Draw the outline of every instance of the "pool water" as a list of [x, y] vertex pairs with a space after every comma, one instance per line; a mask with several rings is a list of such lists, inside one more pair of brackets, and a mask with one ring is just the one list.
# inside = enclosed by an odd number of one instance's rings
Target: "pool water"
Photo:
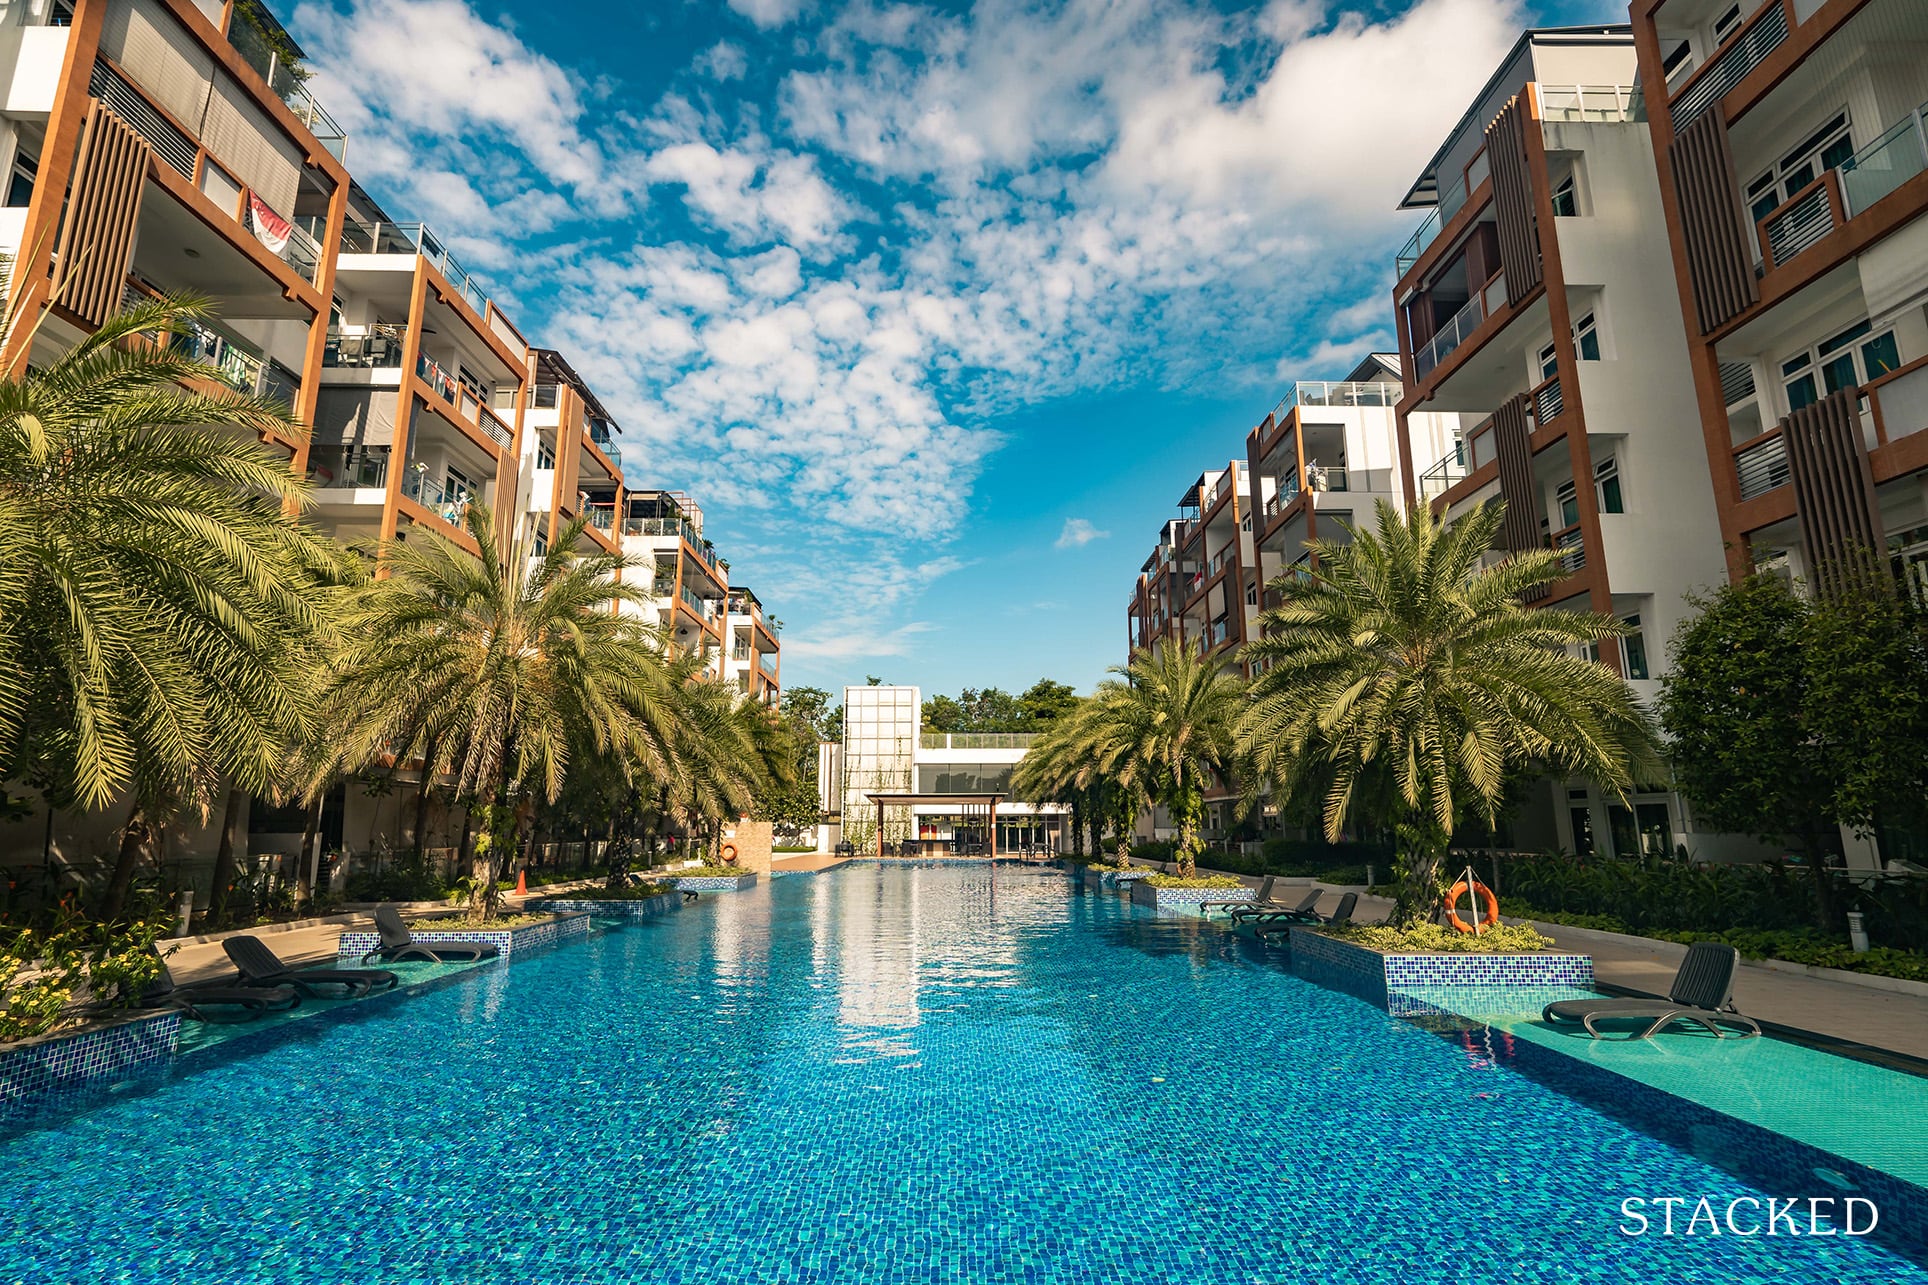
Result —
[[1158, 917], [1111, 894], [1085, 894], [1055, 871], [856, 867], [719, 896], [339, 1021], [305, 1021], [75, 1114], [0, 1139], [0, 1282], [572, 1283], [637, 1282], [1240, 1282], [1928, 1282], [1928, 1271], [1869, 1239], [1622, 1236], [1622, 1198], [1774, 1196], [1514, 1072], [1500, 1060], [1302, 980], [1211, 924]]

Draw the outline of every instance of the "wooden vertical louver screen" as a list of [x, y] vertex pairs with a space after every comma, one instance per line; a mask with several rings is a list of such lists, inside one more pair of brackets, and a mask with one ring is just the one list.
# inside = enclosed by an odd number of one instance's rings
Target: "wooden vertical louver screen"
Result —
[[1506, 506], [1499, 538], [1500, 545], [1507, 550], [1522, 551], [1540, 547], [1538, 489], [1535, 482], [1529, 438], [1530, 430], [1526, 394], [1520, 394], [1504, 404], [1494, 413], [1492, 426], [1500, 495]]
[[1724, 116], [1716, 110], [1700, 116], [1670, 144], [1669, 153], [1700, 332], [1706, 335], [1756, 302], [1760, 294], [1747, 237], [1752, 233], [1743, 214]]
[[90, 100], [78, 147], [72, 181], [57, 240], [54, 300], [96, 327], [119, 312], [126, 286], [142, 192], [151, 152], [143, 138], [98, 100]]
[[1871, 559], [1873, 551], [1880, 547], [1881, 531], [1871, 472], [1863, 442], [1859, 413], [1859, 390], [1845, 389], [1789, 415], [1781, 424], [1796, 511], [1800, 518], [1810, 576], [1817, 591], [1826, 596], [1844, 590]]
[[1523, 103], [1516, 95], [1495, 118], [1485, 131], [1486, 149], [1491, 175], [1499, 258], [1506, 277], [1508, 304], [1518, 304], [1543, 281], [1542, 259], [1526, 149], [1527, 116]]

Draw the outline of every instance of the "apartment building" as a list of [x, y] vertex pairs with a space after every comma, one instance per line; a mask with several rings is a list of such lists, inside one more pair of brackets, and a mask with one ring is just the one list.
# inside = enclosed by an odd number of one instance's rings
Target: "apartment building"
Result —
[[[131, 295], [187, 290], [218, 300], [220, 321], [195, 327], [182, 341], [236, 390], [286, 399], [304, 422], [315, 412], [335, 284], [333, 244], [349, 204], [344, 137], [280, 52], [299, 50], [267, 15], [210, 0], [12, 0], [0, 7], [0, 66], [7, 74], [0, 104], [0, 154], [8, 176], [0, 216], [0, 249], [14, 258], [14, 300], [25, 312], [51, 305], [40, 328], [19, 327], [3, 356], [9, 373], [64, 351], [118, 311]], [[306, 449], [293, 440], [275, 439], [295, 467], [306, 466]]]
[[1928, 140], [1922, 115], [1928, 95], [1928, 6], [1909, 0], [1636, 0], [1631, 10], [1660, 181], [1666, 243], [1671, 253], [1727, 573], [1738, 579], [1757, 567], [1781, 570], [1825, 592], [1859, 550], [1878, 549], [1916, 596], [1928, 593], [1928, 279]]
[[488, 507], [501, 550], [517, 536], [522, 506], [516, 503], [523, 471], [519, 428], [527, 407], [532, 361], [527, 341], [475, 279], [463, 270], [434, 230], [418, 222], [395, 222], [361, 187], [351, 184], [345, 213], [331, 247], [335, 270], [306, 466], [315, 483], [316, 519], [340, 539], [373, 547], [382, 541], [405, 539], [422, 526], [478, 553], [463, 523], [471, 504]]
[[1414, 441], [1402, 452], [1395, 408], [1403, 395], [1398, 354], [1377, 353], [1368, 355], [1343, 381], [1297, 381], [1246, 439], [1249, 486], [1247, 500], [1256, 561], [1257, 607], [1276, 606], [1277, 596], [1266, 587], [1280, 575], [1313, 559], [1305, 544], [1312, 540], [1347, 542], [1352, 528], [1374, 522], [1377, 501], [1385, 500], [1404, 512], [1410, 491], [1407, 455], [1428, 460], [1453, 455], [1459, 441], [1459, 415], [1417, 410], [1406, 419]]
[[768, 616], [758, 596], [746, 586], [732, 586], [727, 595], [725, 633], [730, 646], [723, 658], [724, 679], [759, 704], [775, 708], [780, 699], [780, 623]]
[[1244, 464], [1233, 459], [1222, 468], [1205, 471], [1182, 491], [1177, 503], [1178, 516], [1162, 524], [1158, 541], [1139, 573], [1128, 612], [1128, 636], [1132, 651], [1171, 642], [1224, 655], [1228, 664], [1237, 664], [1237, 649], [1256, 634], [1259, 585], [1253, 549], [1252, 524]]
[[721, 558], [703, 532], [702, 507], [683, 491], [639, 490], [625, 496], [622, 527], [622, 547], [630, 555], [647, 561], [637, 575], [648, 577], [650, 600], [638, 609], [643, 617], [661, 629], [670, 646], [679, 653], [702, 655], [706, 673], [721, 680], [725, 675], [723, 658], [730, 647], [726, 625], [730, 587], [728, 581], [729, 564]]
[[[1595, 653], [1649, 701], [1657, 698], [1667, 639], [1691, 610], [1684, 596], [1725, 573], [1669, 252], [1662, 236], [1662, 205], [1629, 28], [1531, 30], [1523, 35], [1410, 188], [1402, 207], [1428, 210], [1398, 258], [1395, 297], [1404, 387], [1396, 412], [1409, 502], [1426, 501], [1449, 520], [1494, 497], [1506, 503], [1503, 550], [1557, 549], [1567, 573], [1540, 601], [1610, 613], [1628, 624], [1629, 637]], [[1518, 815], [1511, 840], [1523, 846], [1627, 854], [1687, 844], [1711, 856], [1740, 841], [1698, 831], [1678, 796], [1653, 792], [1623, 807], [1583, 780], [1554, 783]], [[1469, 427], [1449, 451], [1430, 459], [1420, 412], [1453, 412]]]
[[523, 459], [529, 479], [518, 508], [532, 528], [532, 552], [542, 555], [579, 516], [588, 519], [578, 538], [577, 553], [619, 555], [625, 552], [617, 523], [625, 492], [621, 450], [616, 440], [621, 430], [594, 393], [557, 350], [535, 348], [531, 358], [532, 379], [524, 421], [525, 441]]

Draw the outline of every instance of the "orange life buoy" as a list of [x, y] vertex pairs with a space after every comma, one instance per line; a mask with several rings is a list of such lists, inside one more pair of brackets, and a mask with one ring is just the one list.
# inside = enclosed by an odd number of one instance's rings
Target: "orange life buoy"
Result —
[[[1476, 880], [1469, 886], [1463, 879], [1454, 885], [1447, 895], [1445, 904], [1449, 924], [1460, 932], [1470, 933], [1475, 931], [1475, 925], [1490, 927], [1498, 924], [1500, 917], [1498, 896], [1488, 887]], [[1462, 919], [1457, 912], [1457, 901], [1470, 891], [1477, 900], [1484, 902], [1484, 911], [1475, 915], [1475, 923], [1470, 923]]]
[[723, 844], [721, 850], [721, 856], [725, 864], [735, 864], [738, 854], [735, 845], [731, 844]]

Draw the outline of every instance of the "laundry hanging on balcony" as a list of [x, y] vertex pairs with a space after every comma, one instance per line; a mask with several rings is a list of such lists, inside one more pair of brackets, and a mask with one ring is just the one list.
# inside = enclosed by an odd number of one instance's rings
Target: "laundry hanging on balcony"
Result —
[[284, 255], [293, 231], [291, 223], [279, 215], [251, 190], [248, 195], [251, 229], [259, 241], [278, 257]]

